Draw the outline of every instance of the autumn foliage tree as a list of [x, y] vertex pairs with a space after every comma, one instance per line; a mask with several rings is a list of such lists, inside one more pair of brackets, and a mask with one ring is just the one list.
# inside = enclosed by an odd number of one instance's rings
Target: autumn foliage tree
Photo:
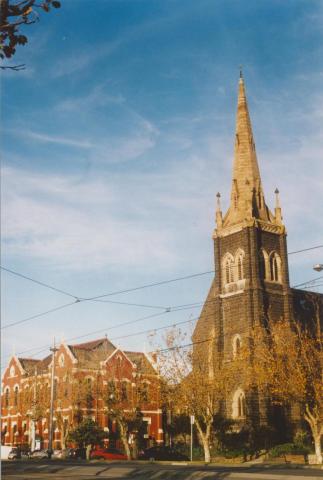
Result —
[[[61, 4], [58, 0], [40, 0], [38, 3], [37, 0], [0, 0], [0, 57], [2, 60], [11, 58], [16, 52], [17, 46], [24, 45], [29, 41], [26, 35], [21, 33], [21, 28], [25, 25], [35, 24], [39, 19], [39, 15], [40, 11], [49, 12], [53, 6], [54, 9], [60, 8]], [[0, 66], [1, 69], [8, 69], [19, 70], [25, 68], [24, 64], [20, 65], [12, 66]]]
[[302, 411], [303, 417], [310, 428], [314, 442], [317, 463], [322, 463], [321, 441], [323, 433], [323, 346], [320, 325], [320, 319], [319, 314], [305, 325], [295, 322], [290, 323], [283, 319], [271, 324], [268, 332], [261, 329], [254, 332], [254, 347], [253, 378], [259, 388], [270, 392], [273, 399], [284, 404], [298, 403]]
[[[143, 424], [142, 404], [147, 400], [144, 392], [142, 389], [142, 384], [139, 372], [135, 373], [132, 383], [124, 381], [121, 371], [116, 367], [107, 385], [107, 389], [104, 396], [105, 408], [106, 412], [110, 418], [116, 422], [120, 436], [121, 441], [128, 459], [136, 458], [138, 453], [138, 447], [139, 437]], [[129, 439], [131, 437], [132, 451], [130, 448]]]
[[230, 387], [232, 375], [232, 365], [228, 363], [223, 365], [215, 371], [213, 359], [208, 352], [212, 352], [214, 348], [214, 338], [210, 337], [201, 341], [201, 348], [197, 348], [193, 353], [193, 343], [187, 343], [188, 339], [186, 334], [177, 329], [172, 329], [167, 334], [165, 338], [166, 347], [158, 350], [159, 363], [161, 375], [165, 381], [163, 391], [164, 403], [171, 404], [174, 411], [180, 413], [186, 412], [187, 415], [194, 415], [199, 439], [204, 451], [205, 462], [210, 462], [211, 458], [210, 451], [211, 436], [215, 417], [221, 411], [220, 399]]

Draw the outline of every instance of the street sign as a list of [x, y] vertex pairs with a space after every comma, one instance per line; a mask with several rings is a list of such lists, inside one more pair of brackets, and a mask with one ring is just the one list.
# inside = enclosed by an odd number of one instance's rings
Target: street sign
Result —
[[195, 416], [194, 415], [190, 415], [190, 424], [193, 425], [195, 424]]

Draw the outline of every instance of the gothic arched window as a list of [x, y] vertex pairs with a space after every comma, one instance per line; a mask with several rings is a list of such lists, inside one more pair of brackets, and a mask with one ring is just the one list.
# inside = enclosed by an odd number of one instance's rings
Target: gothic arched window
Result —
[[242, 280], [244, 277], [243, 263], [244, 259], [244, 255], [245, 255], [243, 250], [239, 248], [236, 253], [235, 256], [235, 276], [237, 281]]
[[233, 345], [233, 356], [234, 358], [238, 356], [241, 352], [241, 348], [242, 344], [241, 336], [238, 334], [236, 334], [233, 338], [232, 347]]
[[240, 418], [244, 418], [246, 415], [246, 411], [245, 398], [244, 394], [240, 394], [238, 398], [238, 415]]
[[243, 265], [242, 256], [239, 256], [238, 259], [238, 280], [241, 280], [243, 277]]
[[246, 405], [245, 394], [241, 388], [238, 388], [234, 394], [233, 396], [232, 407], [232, 418], [240, 419], [244, 419], [246, 416]]
[[223, 276], [224, 284], [228, 284], [229, 283], [234, 282], [234, 272], [233, 274], [234, 266], [234, 259], [232, 255], [228, 253], [224, 256], [223, 260], [222, 265], [223, 266], [222, 271]]
[[260, 254], [260, 273], [263, 279], [268, 280], [271, 278], [270, 273], [269, 258], [268, 254], [265, 249], [262, 248]]
[[276, 253], [278, 252], [273, 252], [270, 256], [269, 262], [270, 268], [270, 280], [276, 282], [281, 282], [281, 261], [280, 256]]

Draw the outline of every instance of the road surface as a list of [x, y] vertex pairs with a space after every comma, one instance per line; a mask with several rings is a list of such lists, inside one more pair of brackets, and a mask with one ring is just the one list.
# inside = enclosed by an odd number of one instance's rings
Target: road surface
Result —
[[289, 466], [263, 465], [243, 466], [239, 465], [229, 466], [195, 464], [170, 462], [165, 463], [127, 462], [76, 462], [56, 460], [46, 461], [29, 460], [25, 461], [19, 460], [15, 461], [2, 461], [2, 478], [6, 480], [68, 480], [112, 479], [143, 480], [194, 480], [314, 480], [323, 479], [323, 469], [306, 467], [300, 468]]

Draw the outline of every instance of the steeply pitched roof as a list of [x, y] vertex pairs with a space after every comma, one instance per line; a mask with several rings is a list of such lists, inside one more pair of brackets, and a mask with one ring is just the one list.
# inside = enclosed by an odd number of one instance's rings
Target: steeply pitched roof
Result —
[[23, 369], [29, 374], [34, 374], [36, 368], [38, 369], [39, 366], [41, 362], [41, 360], [28, 358], [18, 358], [19, 361], [22, 366]]
[[19, 361], [23, 368], [26, 372], [28, 375], [32, 375], [35, 373], [35, 369], [37, 369], [37, 373], [39, 374], [44, 372], [47, 371], [49, 365], [52, 357], [51, 354], [41, 360], [29, 358], [18, 358]]
[[99, 368], [101, 362], [105, 360], [116, 348], [107, 338], [104, 338], [76, 345], [67, 345], [77, 360], [79, 367], [90, 368]]
[[254, 140], [246, 96], [244, 81], [241, 74], [239, 82], [238, 104], [236, 120], [235, 148], [232, 181], [232, 186], [230, 207], [223, 220], [223, 227], [239, 224], [248, 219], [254, 218], [270, 223], [275, 221], [274, 217], [269, 210], [265, 202], [257, 158]]
[[150, 374], [156, 374], [156, 372], [151, 364], [145, 354], [141, 352], [136, 352], [126, 351], [124, 352], [127, 356], [136, 366], [139, 373]]

